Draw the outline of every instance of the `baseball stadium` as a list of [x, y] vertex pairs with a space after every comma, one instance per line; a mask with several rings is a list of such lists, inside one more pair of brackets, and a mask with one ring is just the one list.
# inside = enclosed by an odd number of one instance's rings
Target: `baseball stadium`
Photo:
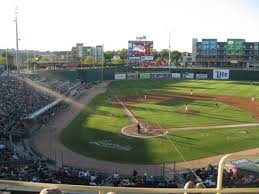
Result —
[[[107, 180], [106, 177], [118, 175], [122, 177], [131, 177], [134, 170], [138, 175], [155, 177], [159, 180], [164, 179], [176, 181], [172, 185], [180, 186], [185, 178], [191, 175], [193, 169], [216, 172], [221, 158], [226, 155], [233, 158], [225, 161], [221, 169], [243, 169], [233, 162], [246, 160], [256, 162], [258, 150], [258, 127], [259, 123], [258, 98], [259, 81], [246, 79], [254, 76], [258, 71], [223, 69], [216, 68], [212, 69], [158, 69], [134, 68], [130, 67], [118, 69], [113, 67], [101, 69], [57, 70], [40, 71], [36, 74], [25, 74], [17, 80], [13, 78], [6, 78], [11, 83], [20, 82], [26, 84], [25, 90], [32, 92], [35, 88], [62, 101], [57, 104], [39, 117], [44, 118], [50, 115], [39, 129], [31, 132], [29, 142], [24, 141], [33, 153], [37, 153], [41, 158], [45, 158], [56, 166], [64, 168], [87, 169], [87, 172], [96, 172], [95, 176]], [[43, 110], [28, 115], [27, 124], [33, 126], [41, 120], [36, 115]], [[65, 82], [69, 85], [58, 92], [50, 88], [59, 82], [61, 87]], [[69, 88], [75, 89], [71, 97], [64, 95]], [[210, 184], [206, 183], [206, 188], [213, 188], [216, 184], [211, 180]], [[154, 181], [146, 183], [145, 187], [155, 187]], [[19, 146], [13, 139], [13, 143], [17, 150], [27, 146]], [[249, 169], [243, 171], [251, 173], [255, 171]], [[62, 189], [72, 190], [69, 186]], [[16, 134], [12, 134], [13, 138], [18, 138]], [[240, 80], [234, 80], [237, 76]], [[77, 184], [82, 184], [79, 180]]]
[[[214, 193], [218, 194], [233, 193], [259, 193], [259, 42], [254, 41], [257, 32], [256, 23], [258, 5], [254, 0], [219, 2], [198, 0], [181, 2], [176, 0], [160, 2], [151, 0], [117, 2], [113, 0], [105, 1], [62, 1], [39, 0], [35, 3], [31, 0], [13, 2], [3, 1], [0, 10], [3, 29], [0, 38], [0, 78], [0, 194], [117, 194], [121, 193], [146, 194]], [[16, 7], [14, 19], [16, 42], [14, 49], [9, 33], [10, 29], [8, 14], [13, 4], [20, 4], [22, 11], [18, 18], [18, 6]], [[18, 26], [23, 36], [21, 47]], [[167, 32], [169, 41], [165, 41]]]
[[[11, 190], [20, 186], [21, 190], [28, 191], [28, 186], [36, 189], [50, 187], [56, 184], [70, 184], [57, 187], [67, 191], [74, 190], [70, 185], [82, 185], [99, 186], [90, 191], [106, 192], [111, 191], [131, 192], [127, 189], [116, 190], [118, 186], [123, 187], [173, 188], [171, 192], [183, 192], [179, 188], [191, 189], [185, 185], [193, 181], [212, 192], [217, 192], [222, 188], [222, 184], [226, 187], [253, 187], [257, 185], [258, 164], [259, 112], [258, 105], [259, 79], [257, 70], [229, 68], [206, 68], [200, 67], [194, 68], [146, 67], [130, 65], [124, 66], [93, 68], [43, 70], [23, 72], [18, 77], [16, 72], [4, 73], [1, 77], [3, 108], [3, 114], [2, 125], [3, 129], [1, 145], [3, 152], [3, 159], [11, 161], [10, 166], [5, 163], [1, 164], [1, 176], [9, 181], [1, 180], [1, 184], [8, 184]], [[13, 95], [18, 96], [12, 101], [16, 111], [8, 101]], [[17, 125], [13, 125], [8, 115], [12, 115], [12, 119], [17, 120]], [[142, 44], [142, 41], [129, 41], [134, 45]], [[83, 193], [86, 186], [79, 187], [79, 191]], [[17, 182], [17, 180], [34, 182], [35, 183]], [[131, 60], [141, 60], [138, 55]], [[149, 188], [140, 192], [151, 192]], [[136, 55], [136, 49], [132, 49], [133, 55]], [[149, 41], [143, 45], [154, 44]], [[113, 186], [111, 190], [105, 186]], [[128, 56], [132, 54], [129, 48]], [[241, 177], [232, 180], [237, 175]], [[153, 55], [149, 52], [148, 57]]]

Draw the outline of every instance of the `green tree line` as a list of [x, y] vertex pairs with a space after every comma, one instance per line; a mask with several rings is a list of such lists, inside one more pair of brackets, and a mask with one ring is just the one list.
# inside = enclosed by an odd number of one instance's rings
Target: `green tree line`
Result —
[[[120, 64], [126, 64], [127, 62], [128, 54], [128, 50], [126, 49], [120, 49], [122, 50], [112, 51], [105, 51], [104, 54], [104, 65], [111, 64], [115, 64], [113, 65]], [[159, 51], [158, 51], [154, 49], [153, 52], [154, 59], [155, 61], [160, 60], [168, 60], [169, 56], [169, 52], [168, 49], [163, 49]], [[182, 55], [189, 54], [186, 52], [172, 51], [170, 52], [171, 56], [171, 61], [174, 63], [179, 64], [179, 63], [181, 59]], [[102, 61], [96, 61], [94, 57], [92, 56], [87, 56], [82, 59], [82, 64], [87, 65], [92, 65], [96, 64], [98, 65], [102, 65]]]

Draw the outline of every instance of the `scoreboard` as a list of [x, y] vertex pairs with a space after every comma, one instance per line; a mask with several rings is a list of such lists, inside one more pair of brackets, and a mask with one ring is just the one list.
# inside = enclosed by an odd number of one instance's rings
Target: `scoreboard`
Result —
[[244, 54], [244, 51], [245, 39], [227, 39], [227, 43], [225, 51], [226, 54], [231, 55], [240, 55]]
[[211, 55], [215, 55], [217, 52], [217, 39], [202, 39], [201, 46], [201, 50], [203, 54]]
[[153, 59], [153, 41], [128, 41], [128, 60], [131, 61], [152, 61]]

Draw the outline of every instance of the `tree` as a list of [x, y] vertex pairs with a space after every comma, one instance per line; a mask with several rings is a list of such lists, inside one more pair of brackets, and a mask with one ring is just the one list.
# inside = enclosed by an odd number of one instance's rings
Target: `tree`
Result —
[[126, 49], [123, 49], [119, 50], [115, 53], [118, 55], [119, 55], [121, 59], [127, 59], [128, 55], [128, 50]]
[[124, 64], [124, 60], [122, 59], [116, 59], [112, 61], [112, 65], [113, 64], [117, 65]]
[[158, 51], [154, 49], [153, 48], [152, 54], [153, 52], [154, 60], [155, 60], [160, 56]]
[[182, 54], [181, 52], [177, 51], [172, 51], [171, 53], [171, 57], [172, 61], [176, 61], [174, 62], [178, 63], [180, 58], [181, 58]]
[[0, 56], [0, 64], [6, 64], [6, 58], [1, 55]]
[[184, 56], [191, 56], [191, 53], [185, 51], [181, 53], [183, 57]]
[[168, 49], [164, 49], [160, 51], [160, 57], [163, 59], [168, 59], [169, 57], [169, 50]]
[[104, 59], [107, 60], [111, 60], [112, 59], [114, 55], [114, 51], [108, 51], [104, 52]]
[[33, 68], [34, 64], [36, 61], [37, 60], [33, 57], [31, 58], [29, 58], [27, 62], [29, 67], [29, 68]]
[[42, 57], [41, 56], [40, 61], [45, 61], [46, 62], [50, 61], [49, 58], [50, 57]]
[[84, 58], [83, 63], [88, 65], [92, 65], [95, 64], [95, 58], [92, 56], [88, 56]]

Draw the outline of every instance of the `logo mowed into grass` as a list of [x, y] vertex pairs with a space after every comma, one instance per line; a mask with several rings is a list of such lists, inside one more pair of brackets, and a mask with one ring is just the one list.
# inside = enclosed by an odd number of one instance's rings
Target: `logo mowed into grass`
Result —
[[107, 148], [112, 149], [118, 150], [121, 151], [128, 151], [132, 150], [132, 147], [127, 145], [121, 145], [112, 143], [112, 140], [101, 140], [97, 141], [89, 141], [89, 144], [93, 144], [98, 146]]

